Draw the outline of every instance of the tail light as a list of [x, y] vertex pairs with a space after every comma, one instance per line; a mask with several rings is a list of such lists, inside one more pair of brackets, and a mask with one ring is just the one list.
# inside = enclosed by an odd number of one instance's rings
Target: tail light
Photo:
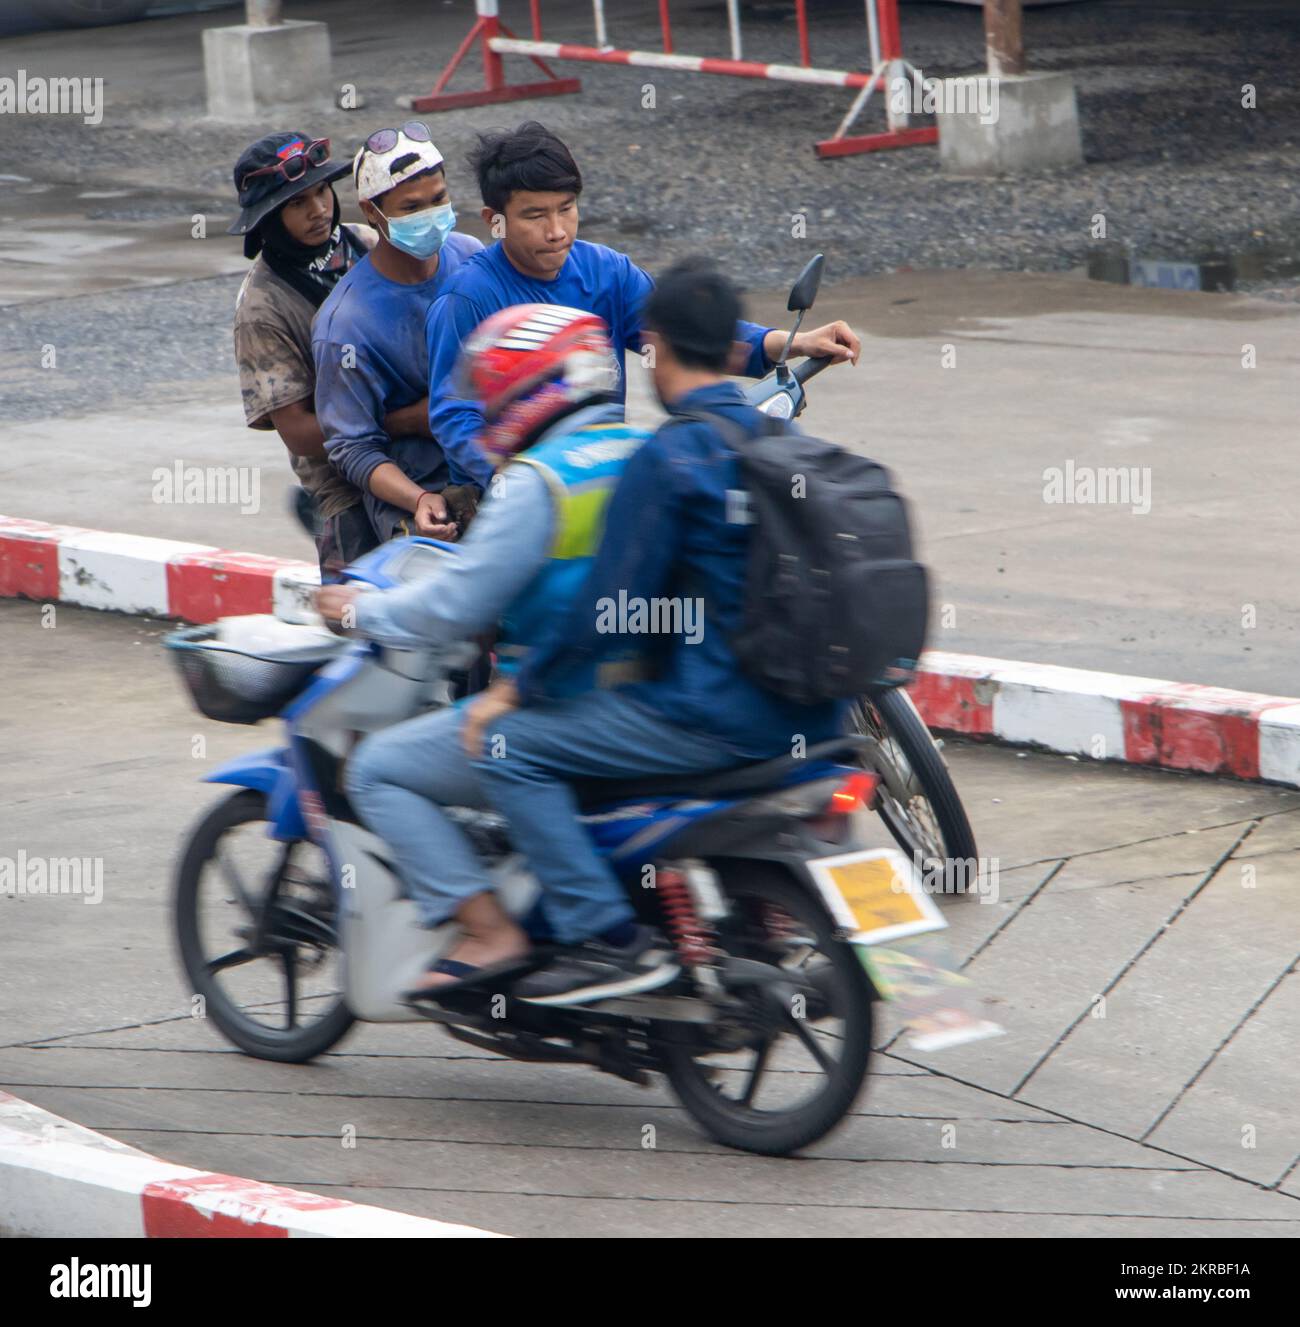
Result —
[[849, 814], [869, 805], [879, 781], [876, 774], [864, 771], [856, 771], [848, 776], [832, 793], [826, 808], [827, 814]]
[[763, 819], [779, 816], [801, 819], [814, 820], [830, 815], [849, 814], [860, 807], [870, 803], [878, 782], [876, 774], [864, 771], [854, 771], [842, 778], [838, 775], [815, 778], [777, 792], [762, 794], [728, 809], [728, 817]]

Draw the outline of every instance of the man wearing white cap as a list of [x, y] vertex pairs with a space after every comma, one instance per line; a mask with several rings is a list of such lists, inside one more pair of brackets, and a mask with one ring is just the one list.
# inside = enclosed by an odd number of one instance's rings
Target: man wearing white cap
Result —
[[[329, 459], [360, 492], [380, 540], [413, 533], [454, 540], [472, 513], [474, 489], [445, 491], [450, 477], [442, 450], [429, 433], [427, 419], [428, 362], [425, 323], [427, 310], [462, 263], [483, 247], [476, 239], [456, 231], [442, 157], [423, 122], [410, 121], [398, 129], [381, 129], [370, 135], [354, 159], [353, 174], [362, 213], [380, 235], [374, 250], [342, 279], [318, 312], [313, 328], [313, 352], [316, 368], [316, 409]], [[392, 439], [384, 428], [385, 417], [400, 409], [410, 422], [410, 434]]]

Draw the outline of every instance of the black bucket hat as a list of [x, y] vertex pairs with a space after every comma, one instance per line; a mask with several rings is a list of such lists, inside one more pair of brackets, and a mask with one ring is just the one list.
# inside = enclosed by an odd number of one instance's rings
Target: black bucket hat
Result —
[[[244, 235], [244, 253], [247, 258], [254, 258], [261, 247], [261, 237], [256, 231], [261, 222], [289, 199], [322, 183], [331, 183], [350, 173], [350, 166], [328, 158], [318, 164], [309, 164], [303, 174], [289, 181], [278, 172], [268, 169], [307, 149], [315, 141], [310, 135], [289, 131], [279, 131], [264, 136], [253, 143], [242, 153], [234, 168], [233, 177], [242, 211], [228, 229], [228, 235]], [[256, 171], [267, 171], [248, 180], [249, 175]]]

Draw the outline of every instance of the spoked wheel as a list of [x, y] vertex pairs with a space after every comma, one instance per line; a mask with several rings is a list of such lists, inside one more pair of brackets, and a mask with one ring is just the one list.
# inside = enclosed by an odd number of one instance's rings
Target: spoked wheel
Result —
[[193, 992], [204, 999], [204, 1012], [235, 1045], [252, 1056], [282, 1062], [303, 1062], [327, 1051], [345, 1035], [354, 1021], [343, 997], [335, 899], [327, 860], [319, 848], [307, 842], [282, 843], [267, 837], [265, 797], [255, 791], [240, 791], [219, 804], [197, 827], [180, 866], [176, 884], [175, 919], [182, 962]]
[[873, 739], [875, 746], [864, 761], [881, 777], [877, 793], [878, 811], [902, 851], [927, 874], [941, 868], [944, 885], [965, 881], [968, 872], [973, 872], [977, 850], [971, 827], [940, 750], [905, 691], [898, 687], [855, 701], [850, 709], [853, 731]]
[[718, 1027], [710, 1045], [673, 1043], [661, 1048], [664, 1071], [682, 1104], [714, 1139], [729, 1146], [769, 1155], [787, 1155], [821, 1138], [849, 1112], [865, 1078], [871, 1047], [873, 989], [852, 947], [838, 939], [821, 903], [784, 872], [746, 863], [747, 875], [723, 882], [734, 912], [718, 939], [729, 955], [786, 969], [789, 982], [756, 984], [739, 992], [742, 1010]]

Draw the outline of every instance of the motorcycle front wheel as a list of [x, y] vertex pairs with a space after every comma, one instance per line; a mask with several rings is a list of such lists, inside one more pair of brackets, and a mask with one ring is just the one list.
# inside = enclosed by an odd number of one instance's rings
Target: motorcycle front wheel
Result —
[[941, 862], [946, 882], [963, 882], [976, 867], [977, 847], [969, 821], [940, 750], [905, 690], [895, 688], [860, 698], [852, 703], [850, 721], [853, 731], [874, 740], [874, 749], [864, 762], [880, 776], [876, 808], [902, 851], [921, 869], [932, 873]]
[[195, 1016], [209, 1018], [237, 1048], [257, 1058], [286, 1063], [304, 1063], [336, 1046], [355, 1022], [343, 996], [335, 898], [329, 867], [320, 849], [308, 842], [281, 843], [266, 836], [266, 797], [254, 790], [240, 790], [215, 806], [194, 830], [177, 873], [174, 897], [174, 920], [182, 965], [196, 1002]]

